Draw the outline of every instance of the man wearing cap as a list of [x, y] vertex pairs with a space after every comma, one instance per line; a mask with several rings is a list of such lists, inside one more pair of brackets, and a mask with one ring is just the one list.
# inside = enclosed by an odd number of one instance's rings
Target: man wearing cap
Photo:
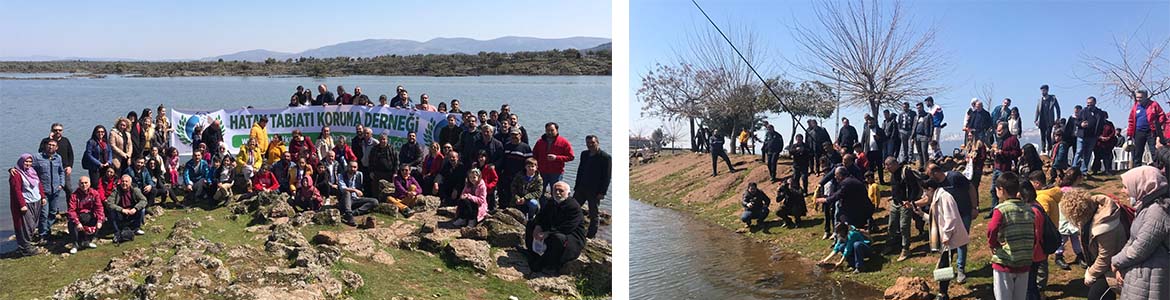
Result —
[[1034, 123], [1038, 126], [1041, 131], [1041, 149], [1050, 149], [1052, 145], [1051, 131], [1054, 123], [1060, 118], [1061, 112], [1059, 103], [1054, 95], [1049, 94], [1049, 86], [1045, 84], [1040, 87], [1041, 93], [1041, 98], [1038, 104]]
[[[515, 127], [511, 127], [508, 131], [507, 142], [503, 144], [503, 158], [497, 169], [500, 174], [498, 186], [510, 187], [513, 180], [517, 175], [524, 171], [525, 165], [527, 160], [533, 157], [533, 152], [531, 147], [521, 139], [521, 131]], [[510, 188], [497, 189], [500, 206], [505, 207], [512, 206], [514, 198]]]

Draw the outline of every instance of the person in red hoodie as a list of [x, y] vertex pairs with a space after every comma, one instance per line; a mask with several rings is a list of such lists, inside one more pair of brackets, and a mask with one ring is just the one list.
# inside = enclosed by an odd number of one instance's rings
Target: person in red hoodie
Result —
[[260, 170], [256, 173], [252, 179], [254, 192], [259, 192], [266, 191], [271, 192], [279, 190], [280, 185], [275, 176], [271, 171], [271, 167], [268, 165], [263, 165]]
[[550, 189], [554, 183], [561, 181], [564, 170], [565, 163], [575, 159], [571, 145], [568, 140], [559, 135], [559, 125], [553, 121], [545, 124], [546, 133], [538, 140], [533, 148], [533, 157], [538, 160], [538, 171], [541, 175], [545, 189]]
[[1126, 131], [1126, 136], [1133, 141], [1131, 160], [1131, 167], [1135, 168], [1142, 165], [1142, 158], [1147, 147], [1152, 155], [1155, 151], [1155, 146], [1159, 136], [1158, 132], [1166, 125], [1165, 118], [1163, 111], [1159, 104], [1148, 97], [1148, 93], [1144, 90], [1140, 90], [1134, 93], [1134, 101], [1128, 121], [1128, 125]]
[[96, 248], [97, 246], [92, 240], [96, 232], [102, 228], [102, 225], [106, 220], [103, 202], [104, 197], [100, 197], [98, 190], [91, 188], [91, 179], [87, 176], [82, 176], [79, 180], [78, 188], [70, 195], [68, 209], [69, 229], [74, 239], [74, 246], [68, 251], [73, 255], [81, 248], [83, 241], [88, 248]]
[[104, 169], [102, 172], [102, 177], [97, 180], [95, 189], [97, 190], [99, 198], [102, 199], [106, 199], [110, 192], [115, 189], [120, 179], [117, 175], [115, 168], [112, 165], [102, 169]]

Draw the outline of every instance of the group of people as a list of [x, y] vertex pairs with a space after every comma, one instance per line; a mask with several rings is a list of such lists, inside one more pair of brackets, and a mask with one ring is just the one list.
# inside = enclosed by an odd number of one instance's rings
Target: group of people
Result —
[[[586, 150], [575, 155], [570, 142], [559, 134], [560, 125], [552, 121], [545, 125], [545, 132], [529, 147], [527, 130], [518, 124], [518, 118], [506, 103], [497, 111], [462, 111], [457, 99], [451, 101], [446, 123], [430, 145], [421, 145], [415, 132], [408, 133], [405, 144], [391, 145], [388, 131], [375, 136], [372, 128], [357, 125], [352, 139], [332, 134], [332, 128], [324, 125], [315, 136], [294, 129], [287, 141], [281, 134], [268, 134], [268, 117], [262, 117], [254, 123], [244, 146], [232, 154], [224, 140], [221, 120], [194, 128], [191, 157], [183, 162], [170, 139], [172, 128], [166, 116], [166, 107], [158, 106], [156, 122], [149, 109], [117, 119], [109, 132], [103, 124], [94, 127], [81, 161], [88, 174], [71, 183], [73, 147], [63, 135], [63, 124], [53, 124], [49, 136], [42, 141], [37, 154], [23, 154], [11, 171], [10, 188], [19, 255], [33, 255], [42, 251], [33, 245], [53, 238], [52, 226], [60, 214], [67, 214], [73, 243], [70, 252], [97, 245], [91, 239], [112, 227], [116, 242], [141, 234], [146, 208], [153, 205], [182, 206], [189, 203], [214, 208], [234, 199], [252, 197], [262, 193], [289, 194], [289, 204], [296, 209], [318, 211], [331, 204], [340, 211], [344, 223], [355, 227], [354, 217], [372, 212], [381, 202], [395, 206], [408, 219], [424, 195], [439, 197], [441, 205], [458, 207], [454, 226], [475, 226], [500, 208], [516, 207], [527, 215], [527, 243], [537, 265], [557, 270], [561, 264], [577, 257], [588, 239], [598, 232], [600, 201], [607, 193], [611, 176], [611, 160], [594, 135], [585, 138]], [[316, 98], [299, 86], [289, 105], [365, 105], [369, 102], [358, 86], [351, 96], [340, 85], [336, 96], [321, 85]], [[414, 105], [401, 85], [391, 107], [436, 111], [424, 93], [420, 105]], [[566, 163], [580, 158], [575, 188], [562, 181]], [[385, 192], [379, 181], [393, 184], [393, 192]], [[588, 218], [581, 207], [588, 205]]]
[[[943, 155], [938, 148], [939, 128], [944, 127], [941, 108], [928, 98], [909, 111], [910, 103], [902, 103], [903, 116], [885, 110], [883, 123], [867, 115], [860, 136], [845, 118], [835, 143], [815, 120], [809, 120], [806, 135], [797, 134], [787, 148], [772, 125], [764, 124], [767, 132], [762, 151], [773, 181], [782, 181], [774, 196], [780, 206], [776, 213], [783, 225], [795, 226], [806, 213], [806, 198], [811, 195], [824, 216], [824, 239], [833, 241], [831, 252], [820, 263], [851, 268], [860, 273], [869, 255], [898, 255], [897, 262], [911, 258], [911, 223], [939, 256], [935, 277], [939, 282], [939, 299], [949, 299], [949, 282], [966, 283], [967, 251], [972, 235], [972, 222], [979, 213], [980, 183], [988, 160], [991, 165], [990, 210], [984, 219], [993, 272], [994, 292], [997, 299], [1040, 299], [1047, 284], [1049, 260], [1065, 271], [1078, 264], [1085, 269], [1084, 282], [1088, 299], [1165, 299], [1170, 297], [1170, 283], [1165, 282], [1170, 260], [1166, 213], [1162, 208], [1170, 207], [1170, 189], [1165, 178], [1170, 166], [1170, 148], [1154, 141], [1168, 141], [1166, 124], [1169, 120], [1143, 90], [1135, 93], [1129, 128], [1123, 138], [1091, 96], [1067, 118], [1061, 118], [1057, 101], [1044, 85], [1035, 122], [1044, 133], [1041, 145], [1020, 144], [1020, 114], [1008, 98], [991, 113], [984, 110], [981, 102], [974, 100], [962, 127], [968, 139], [953, 155]], [[1082, 183], [1095, 171], [1112, 172], [1112, 151], [1126, 137], [1133, 139], [1134, 167], [1120, 177], [1129, 200], [1091, 194]], [[747, 228], [759, 227], [767, 220], [771, 198], [753, 182], [744, 193], [742, 220]], [[884, 201], [889, 212], [885, 226], [887, 240], [882, 251], [873, 245], [872, 234], [882, 229], [873, 216]], [[781, 148], [792, 158], [792, 175], [776, 179], [775, 167]], [[711, 152], [714, 168], [719, 157], [726, 157], [718, 131], [711, 131], [706, 148]], [[1152, 150], [1153, 166], [1141, 166], [1143, 147]], [[819, 170], [825, 174], [816, 186], [808, 186], [808, 175]], [[1071, 244], [1075, 257], [1066, 262], [1064, 245]], [[1050, 164], [1045, 164], [1037, 148], [1048, 149]], [[882, 198], [880, 185], [889, 185], [889, 200]], [[914, 144], [917, 154], [907, 146]]]

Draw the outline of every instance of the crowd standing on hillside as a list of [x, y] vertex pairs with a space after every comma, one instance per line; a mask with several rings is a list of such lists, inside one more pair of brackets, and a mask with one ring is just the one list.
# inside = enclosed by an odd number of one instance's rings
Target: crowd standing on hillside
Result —
[[[929, 249], [940, 257], [932, 277], [939, 282], [939, 299], [949, 299], [949, 282], [967, 282], [968, 248], [974, 234], [987, 234], [995, 299], [1041, 299], [1048, 284], [1050, 260], [1063, 271], [1076, 264], [1085, 269], [1083, 296], [1095, 299], [1170, 299], [1170, 219], [1166, 218], [1170, 203], [1170, 146], [1170, 116], [1144, 91], [1136, 91], [1126, 131], [1119, 131], [1091, 97], [1073, 108], [1073, 114], [1062, 118], [1060, 104], [1044, 84], [1033, 123], [1041, 130], [1041, 144], [1021, 144], [1022, 119], [1009, 98], [988, 112], [980, 99], [973, 99], [961, 124], [966, 142], [950, 156], [939, 150], [940, 129], [946, 126], [943, 109], [930, 96], [918, 103], [902, 102], [900, 112], [884, 110], [881, 121], [867, 114], [860, 135], [845, 117], [835, 140], [814, 120], [809, 120], [805, 134], [796, 134], [787, 147], [772, 125], [764, 124], [763, 156], [772, 182], [783, 181], [775, 193], [780, 221], [787, 227], [799, 226], [800, 218], [806, 215], [805, 200], [810, 195], [824, 216], [824, 239], [833, 241], [831, 251], [820, 264], [846, 266], [856, 273], [866, 269], [866, 260], [871, 254], [898, 255], [896, 261], [903, 261], [915, 255], [911, 249], [912, 223], [920, 236], [927, 235]], [[1083, 181], [1095, 175], [1114, 173], [1113, 149], [1123, 145], [1132, 155], [1131, 168], [1119, 177], [1128, 199], [1093, 194], [1082, 188]], [[743, 194], [743, 221], [747, 229], [760, 228], [767, 220], [772, 199], [753, 182]], [[700, 127], [700, 136], [708, 142], [699, 149], [711, 154], [713, 175], [717, 175], [720, 157], [732, 172], [736, 171], [723, 148], [724, 136], [717, 130]], [[991, 210], [984, 216], [985, 233], [972, 232], [972, 223], [979, 214], [980, 193], [989, 193]], [[889, 212], [886, 224], [877, 224], [872, 216], [883, 203], [878, 185], [889, 185], [890, 193], [885, 205]], [[791, 176], [777, 178], [775, 168], [782, 148], [793, 160]], [[871, 235], [880, 230], [888, 230], [888, 238], [882, 249], [873, 246]], [[980, 180], [990, 166], [991, 186], [984, 191]], [[817, 185], [808, 186], [808, 174], [825, 174]], [[1063, 255], [1066, 242], [1076, 255], [1068, 262]], [[753, 137], [745, 131], [738, 136], [741, 148]], [[1143, 167], [1143, 153], [1150, 151], [1152, 164]], [[1049, 156], [1049, 164], [1040, 157], [1042, 153]]]
[[[358, 124], [352, 139], [332, 135], [330, 126], [323, 126], [315, 137], [295, 129], [287, 141], [281, 135], [267, 133], [269, 118], [262, 117], [252, 125], [248, 139], [237, 153], [231, 153], [225, 143], [221, 121], [194, 128], [191, 157], [183, 161], [170, 138], [174, 129], [163, 105], [116, 119], [110, 129], [96, 124], [83, 150], [82, 167], [88, 172], [72, 183], [74, 147], [62, 133], [65, 125], [55, 122], [35, 154], [22, 154], [10, 172], [10, 198], [17, 243], [16, 256], [35, 255], [45, 251], [40, 247], [55, 238], [73, 241], [67, 250], [72, 254], [83, 248], [97, 248], [92, 239], [111, 234], [116, 242], [132, 240], [135, 235], [144, 235], [145, 210], [151, 206], [182, 207], [186, 205], [217, 207], [235, 199], [253, 197], [260, 193], [288, 193], [290, 205], [299, 210], [318, 211], [330, 206], [339, 209], [344, 223], [355, 227], [354, 216], [368, 214], [380, 203], [390, 203], [409, 219], [423, 195], [439, 197], [442, 206], [458, 207], [456, 226], [474, 226], [502, 208], [515, 207], [528, 215], [526, 240], [535, 270], [559, 270], [560, 265], [577, 257], [588, 240], [598, 232], [600, 202], [607, 192], [611, 178], [611, 159], [593, 134], [585, 137], [586, 150], [576, 153], [556, 122], [545, 123], [544, 132], [530, 147], [528, 133], [506, 103], [497, 111], [463, 111], [459, 99], [433, 106], [425, 93], [416, 105], [404, 87], [398, 86], [392, 100], [381, 94], [377, 105], [357, 86], [351, 95], [340, 84], [333, 93], [322, 83], [316, 96], [300, 85], [289, 99], [289, 107], [339, 105], [377, 106], [447, 113], [447, 124], [429, 145], [420, 145], [415, 132], [408, 133], [407, 142], [396, 148], [389, 143], [388, 131], [375, 135], [372, 129]], [[573, 189], [561, 179], [567, 162], [580, 159]], [[54, 235], [52, 225], [63, 216], [68, 222], [68, 236]], [[394, 184], [393, 194], [383, 194], [379, 179]], [[587, 217], [581, 208], [588, 205]]]

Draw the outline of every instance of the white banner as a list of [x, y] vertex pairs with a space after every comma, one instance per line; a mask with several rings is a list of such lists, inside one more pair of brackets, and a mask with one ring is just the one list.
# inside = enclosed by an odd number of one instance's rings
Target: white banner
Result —
[[[264, 109], [246, 108], [233, 110], [197, 111], [171, 109], [169, 117], [175, 129], [172, 138], [172, 143], [182, 154], [187, 155], [192, 151], [192, 143], [196, 126], [207, 128], [213, 120], [222, 120], [224, 143], [229, 152], [235, 154], [248, 140], [252, 126], [263, 116], [267, 116], [269, 120], [267, 130], [269, 137], [279, 134], [283, 136], [286, 143], [290, 140], [292, 131], [298, 129], [316, 143], [322, 126], [330, 126], [333, 137], [344, 136], [348, 140], [353, 137], [357, 124], [372, 128], [375, 137], [384, 132], [388, 133], [390, 143], [397, 147], [407, 142], [407, 133], [415, 132], [420, 146], [424, 148], [431, 142], [438, 139], [439, 130], [447, 125], [445, 113], [381, 107], [372, 107], [343, 105], [341, 106], [319, 106]], [[456, 113], [456, 122], [461, 123], [461, 117]]]

